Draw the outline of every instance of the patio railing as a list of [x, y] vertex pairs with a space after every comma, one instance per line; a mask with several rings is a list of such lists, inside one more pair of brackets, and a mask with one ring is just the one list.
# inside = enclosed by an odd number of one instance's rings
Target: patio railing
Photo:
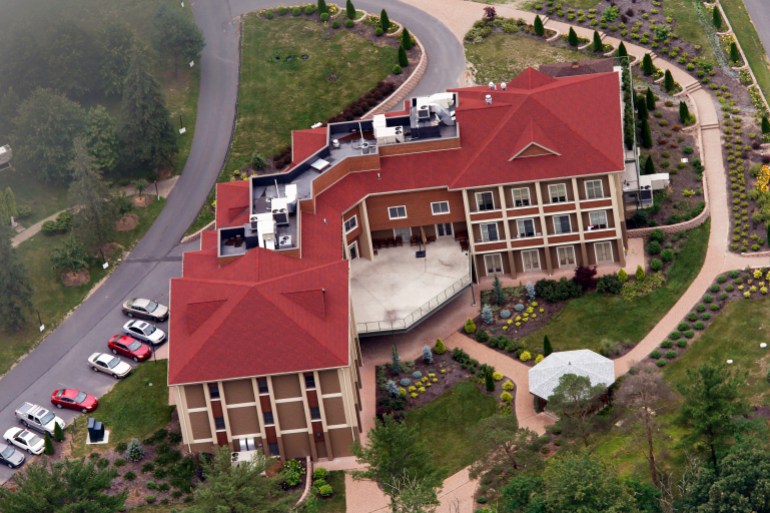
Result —
[[444, 290], [402, 319], [392, 320], [373, 321], [357, 323], [357, 329], [359, 334], [396, 331], [401, 331], [406, 330], [442, 305], [446, 301], [454, 296], [460, 291], [472, 283], [469, 275], [465, 275]]

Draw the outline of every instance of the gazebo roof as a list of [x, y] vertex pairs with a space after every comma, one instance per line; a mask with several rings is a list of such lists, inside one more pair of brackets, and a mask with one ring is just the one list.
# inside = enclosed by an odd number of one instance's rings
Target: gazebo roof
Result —
[[531, 393], [541, 398], [548, 400], [553, 393], [563, 375], [570, 374], [588, 377], [594, 386], [600, 384], [608, 386], [615, 382], [614, 365], [613, 361], [592, 351], [584, 349], [553, 353], [529, 370], [529, 389]]

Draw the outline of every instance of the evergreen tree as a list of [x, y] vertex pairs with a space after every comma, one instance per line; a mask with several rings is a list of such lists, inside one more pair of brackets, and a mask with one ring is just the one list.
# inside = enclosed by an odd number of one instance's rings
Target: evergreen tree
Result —
[[770, 133], [770, 121], [766, 115], [763, 115], [762, 118], [761, 125], [761, 129], [763, 134], [766, 134]]
[[649, 76], [655, 73], [655, 67], [653, 63], [652, 59], [649, 53], [646, 53], [643, 58], [642, 63], [642, 70], [645, 75]]
[[55, 421], [54, 430], [54, 439], [58, 442], [60, 442], [64, 440], [64, 434], [61, 425], [56, 422]]
[[398, 52], [398, 64], [403, 68], [408, 66], [409, 64], [408, 58], [406, 52], [406, 51], [403, 46], [400, 46]]
[[0, 225], [9, 226], [11, 217], [10, 210], [7, 204], [7, 202], [4, 194], [0, 194]]
[[570, 27], [570, 29], [568, 35], [568, 42], [571, 46], [575, 47], [579, 45], [579, 40], [574, 28]]
[[399, 374], [402, 372], [402, 368], [400, 364], [400, 359], [397, 346], [394, 343], [392, 346], [392, 364], [391, 368], [394, 373]]
[[484, 374], [485, 380], [485, 385], [486, 391], [490, 392], [494, 391], [495, 387], [494, 381], [493, 378], [492, 371], [488, 369]]
[[592, 50], [595, 52], [603, 52], [603, 44], [600, 36], [598, 32], [598, 31], [595, 30], [593, 34], [593, 39]]
[[548, 336], [546, 335], [545, 334], [543, 341], [543, 349], [544, 347], [543, 353], [544, 357], [546, 357], [553, 353], [553, 349], [551, 343]]
[[391, 22], [390, 21], [387, 13], [385, 9], [382, 9], [380, 16], [380, 25], [383, 32], [383, 33], [387, 33], [391, 26]]
[[622, 59], [624, 58], [628, 59], [628, 53], [623, 41], [621, 41], [618, 47], [617, 54], [618, 57]]
[[89, 153], [95, 160], [96, 164], [100, 170], [109, 171], [115, 169], [118, 164], [120, 155], [120, 148], [118, 135], [114, 120], [103, 106], [97, 105], [89, 110], [85, 133], [85, 143]]
[[548, 400], [548, 408], [560, 417], [559, 424], [567, 432], [581, 438], [587, 448], [588, 438], [591, 431], [591, 417], [598, 407], [600, 395], [607, 389], [602, 385], [593, 385], [588, 377], [571, 374], [565, 374], [559, 379], [559, 383]]
[[685, 101], [680, 101], [679, 106], [679, 115], [681, 123], [686, 126], [690, 124], [690, 115], [689, 110], [687, 105]]
[[20, 98], [11, 85], [6, 92], [0, 96], [0, 145], [5, 144], [10, 136], [13, 128], [13, 122], [16, 117], [21, 100]]
[[545, 33], [544, 25], [543, 24], [542, 20], [539, 15], [537, 15], [534, 21], [534, 26], [533, 24], [535, 34], [538, 36], [543, 37]]
[[[16, 200], [13, 191], [10, 187], [6, 187], [4, 194], [4, 205], [7, 211], [8, 218], [13, 217], [18, 217], [18, 210]], [[8, 222], [10, 223], [10, 218]]]
[[169, 7], [166, 3], [161, 3], [156, 12], [153, 22], [152, 40], [154, 46], [160, 55], [164, 56], [173, 62], [176, 71], [180, 62], [186, 63], [199, 60], [205, 41], [201, 32], [193, 20], [185, 14], [182, 9]]
[[347, 0], [346, 3], [346, 17], [351, 20], [354, 20], [356, 16], [356, 9], [353, 4], [351, 0]]
[[652, 155], [648, 155], [646, 158], [643, 169], [643, 174], [647, 175], [656, 173], [655, 172], [655, 168], [653, 159]]
[[717, 31], [720, 31], [722, 27], [722, 20], [718, 7], [715, 5], [712, 12], [712, 20], [713, 24]]
[[177, 139], [171, 124], [160, 85], [150, 72], [144, 52], [138, 48], [134, 50], [128, 75], [125, 83], [121, 109], [122, 117], [121, 139], [127, 160], [132, 164], [146, 167], [156, 172], [158, 166], [171, 164], [177, 149]]
[[446, 351], [446, 347], [441, 338], [437, 338], [435, 342], [434, 349], [435, 354], [440, 355], [445, 353]]
[[50, 435], [46, 432], [44, 436], [44, 454], [50, 456], [54, 454], [54, 448], [52, 440]]
[[25, 313], [32, 309], [32, 288], [25, 268], [11, 244], [11, 229], [3, 223], [0, 227], [0, 271], [0, 322], [7, 331], [18, 330], [25, 322]]
[[503, 289], [502, 284], [498, 276], [496, 274], [493, 281], [493, 287], [492, 291], [493, 301], [498, 306], [502, 305], [505, 301], [505, 294]]
[[649, 124], [649, 122], [646, 118], [641, 120], [641, 146], [646, 149], [652, 148], [653, 143], [651, 131]]
[[646, 93], [646, 104], [648, 111], [651, 111], [655, 110], [656, 106], [656, 102], [655, 97], [650, 87], [648, 87]]
[[636, 102], [637, 110], [637, 116], [639, 120], [648, 119], [649, 115], [648, 113], [646, 99], [642, 96], [638, 97]]
[[673, 92], [675, 88], [675, 83], [672, 75], [670, 71], [671, 70], [666, 70], [664, 76], [664, 86], [667, 92]]
[[319, 13], [320, 14], [327, 13], [328, 11], [328, 7], [325, 0], [318, 0], [317, 5], [317, 9]]
[[734, 40], [730, 45], [730, 60], [734, 63], [738, 64], [741, 60], [741, 56], [739, 50]]
[[111, 96], [118, 96], [122, 94], [124, 84], [130, 64], [131, 50], [134, 43], [133, 33], [124, 23], [116, 22], [105, 26], [99, 39], [104, 47], [103, 58], [100, 68], [100, 77], [104, 94]]
[[406, 50], [410, 50], [414, 45], [414, 41], [411, 35], [406, 27], [404, 27], [401, 36], [401, 46]]

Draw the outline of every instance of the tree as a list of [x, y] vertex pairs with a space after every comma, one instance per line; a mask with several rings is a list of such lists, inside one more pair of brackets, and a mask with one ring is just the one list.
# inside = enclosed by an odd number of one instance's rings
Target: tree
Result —
[[45, 459], [40, 462], [29, 462], [24, 471], [17, 472], [12, 479], [16, 489], [0, 488], [0, 512], [9, 513], [51, 512], [56, 513], [82, 512], [95, 513], [110, 513], [123, 510], [127, 492], [114, 493], [110, 489], [116, 473], [113, 469], [101, 469], [93, 461], [82, 458], [73, 460], [66, 459], [55, 462]]
[[106, 25], [99, 38], [104, 48], [103, 58], [100, 68], [100, 76], [104, 93], [109, 96], [118, 96], [122, 94], [125, 80], [129, 69], [132, 48], [134, 44], [134, 35], [124, 23], [117, 22]]
[[317, 5], [317, 9], [319, 13], [320, 14], [327, 13], [328, 11], [328, 7], [325, 1], [326, 0], [318, 0]]
[[435, 342], [434, 349], [435, 354], [436, 354], [440, 355], [445, 353], [446, 351], [446, 347], [441, 338], [437, 338]]
[[122, 121], [121, 138], [127, 160], [132, 164], [147, 167], [156, 172], [157, 166], [170, 164], [177, 150], [177, 139], [171, 124], [160, 85], [149, 71], [144, 52], [138, 48], [134, 50], [128, 75], [125, 82], [121, 108]]
[[534, 31], [537, 36], [542, 37], [544, 36], [545, 32], [544, 26], [542, 20], [539, 15], [537, 15], [534, 21], [533, 27]]
[[290, 511], [293, 505], [291, 496], [286, 496], [280, 488], [281, 476], [267, 477], [262, 475], [271, 461], [261, 455], [248, 462], [241, 463], [237, 466], [232, 466], [229, 447], [221, 447], [212, 459], [204, 464], [205, 481], [195, 488], [193, 506], [184, 510], [190, 513], [250, 512], [271, 513], [285, 513]]
[[497, 15], [495, 7], [491, 6], [488, 5], [483, 8], [484, 14], [484, 20], [488, 23], [493, 23]]
[[374, 480], [391, 501], [391, 511], [398, 512], [399, 503], [404, 490], [403, 483], [408, 481], [413, 486], [417, 485], [421, 490], [420, 495], [423, 501], [435, 500], [437, 487], [442, 483], [434, 465], [434, 461], [426, 447], [419, 439], [419, 434], [416, 428], [400, 422], [386, 415], [382, 420], [378, 420], [375, 426], [368, 434], [369, 443], [365, 448], [355, 444], [354, 452], [359, 462], [368, 465], [367, 470], [355, 473], [354, 477]]
[[646, 53], [643, 58], [642, 63], [642, 69], [644, 74], [648, 76], [655, 74], [655, 68], [650, 54]]
[[404, 27], [401, 36], [401, 46], [406, 50], [410, 50], [414, 45], [414, 40], [406, 27]]
[[406, 52], [406, 51], [403, 46], [400, 46], [398, 50], [398, 64], [403, 68], [408, 66], [409, 64], [408, 58]]
[[551, 343], [548, 336], [549, 335], [545, 335], [543, 341], [543, 353], [544, 357], [546, 357], [553, 353], [553, 349]]
[[687, 105], [685, 101], [680, 101], [679, 106], [679, 115], [681, 123], [686, 126], [686, 125], [690, 124], [690, 115], [689, 110]]
[[761, 125], [761, 129], [763, 134], [766, 134], [770, 133], [770, 121], [766, 115], [763, 115], [762, 118]]
[[49, 456], [54, 454], [54, 448], [52, 440], [50, 435], [46, 432], [44, 436], [44, 454], [45, 454]]
[[98, 249], [108, 241], [112, 233], [118, 213], [113, 200], [113, 195], [98, 169], [95, 160], [89, 153], [82, 138], [77, 138], [74, 144], [75, 154], [70, 166], [73, 177], [69, 192], [72, 203], [79, 206], [74, 215], [73, 229], [79, 240], [90, 250]]
[[636, 102], [637, 112], [637, 116], [639, 120], [643, 119], [647, 119], [649, 117], [649, 113], [647, 107], [646, 98], [642, 97], [638, 97]]
[[648, 87], [646, 91], [645, 98], [646, 96], [646, 104], [648, 111], [652, 111], [656, 109], [656, 103], [655, 96], [652, 91], [650, 87]]
[[655, 172], [655, 168], [653, 159], [652, 155], [647, 155], [643, 168], [643, 174], [647, 175], [656, 173]]
[[627, 59], [628, 57], [628, 53], [623, 41], [621, 41], [618, 47], [617, 56], [622, 59], [620, 60]]
[[0, 228], [0, 271], [0, 321], [5, 329], [10, 331], [19, 329], [25, 323], [25, 313], [32, 308], [32, 288], [25, 268], [11, 244], [11, 232], [9, 227], [3, 224]]
[[89, 110], [88, 115], [85, 132], [85, 143], [89, 153], [93, 157], [98, 168], [103, 171], [110, 171], [116, 168], [118, 164], [120, 156], [120, 148], [116, 125], [113, 119], [103, 106], [97, 105]]
[[161, 3], [156, 12], [153, 22], [152, 41], [159, 54], [168, 58], [174, 63], [175, 72], [177, 71], [179, 63], [199, 60], [205, 41], [201, 32], [192, 19], [185, 14], [183, 10], [169, 7], [167, 3]]
[[433, 352], [429, 346], [428, 345], [424, 345], [422, 351], [422, 356], [423, 362], [429, 365], [431, 365], [432, 364], [434, 359]]
[[593, 52], [603, 52], [603, 44], [599, 33], [595, 30], [593, 34], [593, 38], [592, 49]]
[[741, 60], [741, 56], [739, 50], [735, 41], [733, 41], [730, 45], [730, 60], [734, 63], [739, 63]]
[[88, 268], [88, 253], [80, 242], [70, 235], [61, 247], [54, 248], [51, 254], [51, 259], [53, 267], [60, 272], [71, 272], [75, 273]]
[[4, 144], [10, 136], [12, 132], [14, 120], [16, 117], [21, 100], [20, 98], [11, 85], [6, 92], [0, 96], [0, 145]]
[[570, 27], [570, 29], [568, 35], [568, 44], [574, 47], [578, 46], [579, 42], [578, 36], [577, 35], [573, 27]]
[[659, 429], [657, 420], [665, 407], [673, 401], [673, 395], [661, 375], [654, 367], [644, 366], [637, 373], [627, 376], [615, 397], [617, 404], [624, 409], [627, 419], [626, 425], [631, 426], [631, 430], [641, 436], [652, 482], [656, 487], [660, 487], [660, 481], [655, 446], [655, 439]]
[[132, 438], [128, 443], [125, 451], [124, 456], [128, 461], [135, 462], [141, 461], [144, 457], [145, 453], [144, 448], [137, 438]]
[[385, 9], [381, 9], [380, 20], [380, 26], [383, 32], [383, 33], [387, 33], [391, 27], [391, 23], [389, 19], [388, 15]]
[[[8, 217], [14, 217], [14, 218], [18, 216], [18, 209], [14, 193], [10, 186], [7, 186], [3, 195], [5, 209], [6, 207]], [[10, 219], [7, 221], [10, 222]]]
[[83, 134], [86, 120], [85, 111], [77, 104], [58, 93], [48, 89], [37, 89], [19, 107], [11, 142], [14, 148], [17, 167], [46, 182], [67, 183], [72, 176], [65, 163], [72, 161], [72, 144], [75, 138]]
[[560, 377], [559, 383], [552, 394], [548, 399], [548, 409], [560, 416], [559, 423], [565, 431], [581, 438], [587, 447], [589, 437], [591, 425], [590, 418], [599, 405], [599, 398], [606, 389], [603, 385], [592, 385], [588, 377], [571, 374], [566, 374]]
[[61, 426], [58, 422], [54, 422], [54, 439], [58, 442], [60, 442], [64, 440], [64, 434]]
[[495, 386], [493, 378], [493, 372], [491, 369], [487, 369], [484, 373], [485, 383], [485, 388], [487, 392], [493, 392], [495, 388]]
[[671, 92], [675, 90], [676, 84], [670, 71], [671, 70], [666, 70], [664, 76], [664, 87], [666, 91], [670, 93]]
[[354, 20], [356, 16], [356, 9], [353, 4], [351, 0], [347, 0], [346, 3], [346, 17], [351, 20]]
[[498, 276], [496, 274], [493, 281], [493, 285], [492, 294], [493, 301], [497, 306], [502, 305], [505, 301], [505, 294], [503, 289], [502, 284]]
[[498, 414], [480, 420], [474, 428], [469, 439], [473, 447], [473, 453], [481, 456], [471, 467], [471, 476], [475, 478], [489, 472], [497, 473], [502, 469], [512, 469], [518, 472], [534, 472], [542, 469], [542, 459], [539, 454], [537, 442], [538, 438], [537, 434], [527, 429], [519, 429], [515, 415], [508, 414]]
[[687, 369], [687, 379], [677, 387], [679, 391], [687, 400], [683, 402], [680, 411], [684, 422], [693, 429], [686, 441], [693, 442], [702, 441], [706, 445], [712, 468], [717, 469], [720, 455], [735, 432], [735, 417], [748, 409], [741, 399], [738, 387], [745, 381], [746, 376], [729, 370], [726, 365], [706, 362], [695, 369]]
[[641, 119], [641, 146], [646, 149], [652, 148], [653, 143], [651, 131], [648, 119]]
[[718, 6], [715, 5], [712, 12], [712, 21], [714, 26], [717, 31], [720, 31], [722, 27], [722, 19], [719, 11]]
[[434, 513], [439, 503], [435, 488], [419, 477], [411, 476], [405, 471], [402, 478], [394, 480], [391, 486], [393, 493], [393, 501], [391, 505], [391, 510], [395, 513]]
[[4, 194], [0, 194], [0, 225], [9, 226], [10, 224], [11, 215]]
[[394, 373], [399, 374], [402, 372], [398, 350], [396, 344], [392, 344], [392, 362], [391, 369]]

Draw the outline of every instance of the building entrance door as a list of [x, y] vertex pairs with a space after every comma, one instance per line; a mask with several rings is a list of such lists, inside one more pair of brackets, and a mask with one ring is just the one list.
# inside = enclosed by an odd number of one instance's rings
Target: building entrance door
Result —
[[412, 233], [411, 227], [405, 228], [394, 228], [394, 237], [396, 238], [401, 237], [402, 242], [409, 243]]
[[441, 223], [436, 225], [436, 233], [438, 237], [448, 237], [453, 236], [453, 228], [451, 223]]

